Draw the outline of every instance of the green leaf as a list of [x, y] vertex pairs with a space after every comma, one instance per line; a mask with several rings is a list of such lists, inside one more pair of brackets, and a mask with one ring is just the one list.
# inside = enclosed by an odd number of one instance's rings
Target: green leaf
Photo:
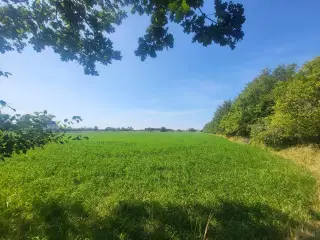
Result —
[[179, 7], [177, 3], [178, 2], [172, 2], [168, 4], [168, 7], [171, 12], [175, 12]]
[[190, 11], [190, 7], [187, 3], [186, 0], [183, 0], [180, 9], [181, 7], [182, 12], [185, 14], [189, 12]]
[[179, 9], [180, 10], [176, 12], [175, 17], [175, 22], [179, 23], [183, 20], [184, 16], [183, 12]]
[[[191, 11], [204, 6], [204, 0], [176, 0], [162, 1], [158, 0], [124, 1], [84, 0], [80, 1], [74, 0], [35, 0], [31, 1], [5, 0], [0, 3], [1, 14], [0, 23], [3, 28], [1, 37], [0, 52], [3, 53], [15, 50], [21, 52], [28, 45], [38, 52], [43, 51], [46, 47], [54, 49], [55, 53], [59, 54], [62, 61], [74, 61], [83, 66], [85, 74], [97, 76], [98, 72], [96, 68], [97, 63], [107, 66], [113, 62], [122, 58], [120, 51], [115, 50], [111, 40], [105, 36], [114, 32], [116, 27], [122, 23], [131, 7], [133, 13], [145, 14], [152, 17], [151, 25], [155, 23], [156, 27], [166, 29], [166, 25], [170, 26], [169, 21], [181, 22], [187, 14], [190, 21], [181, 25], [185, 33], [194, 35], [193, 42], [199, 42], [205, 46], [214, 43], [224, 46], [229, 46], [233, 49], [237, 43], [244, 37], [242, 26], [245, 21], [243, 5], [231, 2], [222, 4], [220, 0], [214, 0], [216, 12], [220, 28], [211, 28], [209, 32], [205, 21], [201, 19], [196, 11]], [[148, 33], [139, 39], [139, 44], [135, 54], [143, 60], [149, 57], [156, 57], [158, 53], [168, 46], [163, 40], [164, 34], [159, 34], [155, 31]], [[0, 76], [8, 77], [9, 73], [0, 70]], [[156, 29], [152, 25], [147, 28]], [[16, 2], [20, 4], [11, 4]], [[211, 41], [214, 37], [215, 41]]]

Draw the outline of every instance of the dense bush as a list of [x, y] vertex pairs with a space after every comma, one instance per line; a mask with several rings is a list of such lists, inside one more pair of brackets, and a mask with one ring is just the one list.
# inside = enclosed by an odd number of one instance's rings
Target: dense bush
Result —
[[[15, 113], [14, 115], [0, 113], [0, 159], [4, 160], [5, 158], [10, 157], [14, 154], [25, 153], [29, 150], [38, 147], [42, 147], [51, 142], [66, 143], [65, 134], [65, 128], [74, 122], [79, 122], [83, 120], [78, 116], [74, 116], [71, 121], [65, 119], [63, 124], [53, 121], [55, 116], [47, 113], [47, 111], [42, 112], [36, 112], [33, 114], [20, 115]], [[10, 109], [15, 112], [16, 110], [12, 108], [4, 101], [0, 99], [0, 108], [1, 110], [5, 108]], [[78, 140], [82, 138], [78, 136], [73, 139]], [[68, 139], [71, 139], [71, 135]]]
[[204, 129], [209, 132], [246, 137], [250, 137], [253, 143], [263, 144], [277, 148], [298, 144], [309, 143], [320, 143], [320, 56], [307, 63], [297, 72], [297, 66], [294, 64], [286, 66], [282, 65], [273, 70], [263, 70], [261, 74], [251, 82], [245, 88], [232, 103], [227, 112], [223, 117], [215, 117], [221, 115], [221, 107], [217, 109], [212, 121], [205, 125]]
[[275, 95], [276, 103], [274, 107], [275, 114], [271, 118], [270, 125], [267, 132], [278, 132], [277, 137], [281, 139], [280, 144], [293, 143], [320, 143], [320, 57], [319, 57], [303, 66], [301, 70], [292, 80], [278, 85], [278, 86], [275, 90]]
[[224, 133], [228, 135], [234, 135], [246, 137], [250, 136], [251, 125], [255, 124], [262, 118], [270, 116], [273, 112], [273, 108], [275, 101], [273, 92], [278, 82], [286, 81], [292, 77], [295, 73], [296, 65], [291, 65], [285, 66], [283, 65], [278, 67], [273, 71], [267, 69], [263, 70], [261, 74], [246, 86], [246, 87], [235, 100], [227, 116], [223, 118], [220, 124], [222, 129], [224, 129]]

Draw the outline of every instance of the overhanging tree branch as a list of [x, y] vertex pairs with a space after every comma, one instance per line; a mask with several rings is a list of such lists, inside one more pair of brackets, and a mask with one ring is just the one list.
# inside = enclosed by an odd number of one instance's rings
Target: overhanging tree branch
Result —
[[[228, 46], [234, 49], [238, 41], [242, 40], [243, 36], [242, 26], [245, 21], [243, 5], [223, 0], [215, 0], [215, 16], [211, 17], [202, 11], [203, 1], [190, 1], [170, 0], [168, 4], [161, 0], [146, 1], [112, 0], [95, 1], [81, 0], [42, 0], [38, 1], [26, 0], [0, 0], [0, 14], [1, 36], [0, 53], [12, 51], [22, 52], [28, 44], [36, 51], [40, 52], [47, 48], [51, 48], [61, 57], [62, 61], [76, 61], [83, 66], [85, 74], [98, 75], [96, 68], [97, 63], [107, 66], [114, 61], [122, 59], [121, 52], [114, 49], [113, 42], [106, 36], [115, 32], [115, 28], [120, 25], [127, 16], [127, 8], [131, 7], [134, 13], [145, 14], [151, 17], [151, 23], [146, 30], [146, 34], [138, 39], [138, 47], [135, 53], [142, 61], [149, 57], [157, 57], [157, 52], [174, 47], [174, 36], [169, 32], [168, 22], [180, 23], [185, 33], [193, 35], [193, 42], [197, 42], [205, 46], [215, 43], [221, 46]], [[220, 24], [218, 29], [213, 26], [207, 26], [207, 20], [216, 25]]]
[[207, 16], [208, 15], [204, 13], [201, 9], [202, 8], [198, 8], [202, 15], [207, 19], [216, 24], [218, 23], [211, 18]]

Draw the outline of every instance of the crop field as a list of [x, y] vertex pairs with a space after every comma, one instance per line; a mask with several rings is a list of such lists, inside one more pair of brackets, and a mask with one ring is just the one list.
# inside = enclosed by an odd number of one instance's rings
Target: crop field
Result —
[[98, 132], [82, 134], [88, 136], [90, 140], [73, 141], [67, 144], [51, 144], [42, 149], [33, 150], [24, 155], [19, 155], [0, 163], [0, 239], [283, 239], [290, 234], [290, 229], [300, 226], [310, 219], [310, 211], [316, 195], [316, 181], [309, 172], [289, 161], [273, 155], [266, 150], [230, 142], [220, 137], [198, 133], [163, 133], [129, 132], [109, 133]]

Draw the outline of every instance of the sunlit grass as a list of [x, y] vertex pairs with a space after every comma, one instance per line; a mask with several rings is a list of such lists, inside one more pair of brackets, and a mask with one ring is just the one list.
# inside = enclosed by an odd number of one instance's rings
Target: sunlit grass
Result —
[[291, 228], [302, 224], [310, 218], [309, 212], [316, 194], [316, 181], [308, 172], [290, 162], [277, 157], [264, 150], [230, 142], [222, 138], [200, 133], [134, 133], [89, 133], [90, 140], [75, 141], [64, 145], [53, 144], [31, 152], [27, 156], [19, 155], [0, 164], [0, 235], [4, 239], [38, 238], [42, 239], [202, 239], [209, 216], [212, 215], [206, 237], [210, 239], [241, 239], [266, 238], [275, 239], [285, 237]]

